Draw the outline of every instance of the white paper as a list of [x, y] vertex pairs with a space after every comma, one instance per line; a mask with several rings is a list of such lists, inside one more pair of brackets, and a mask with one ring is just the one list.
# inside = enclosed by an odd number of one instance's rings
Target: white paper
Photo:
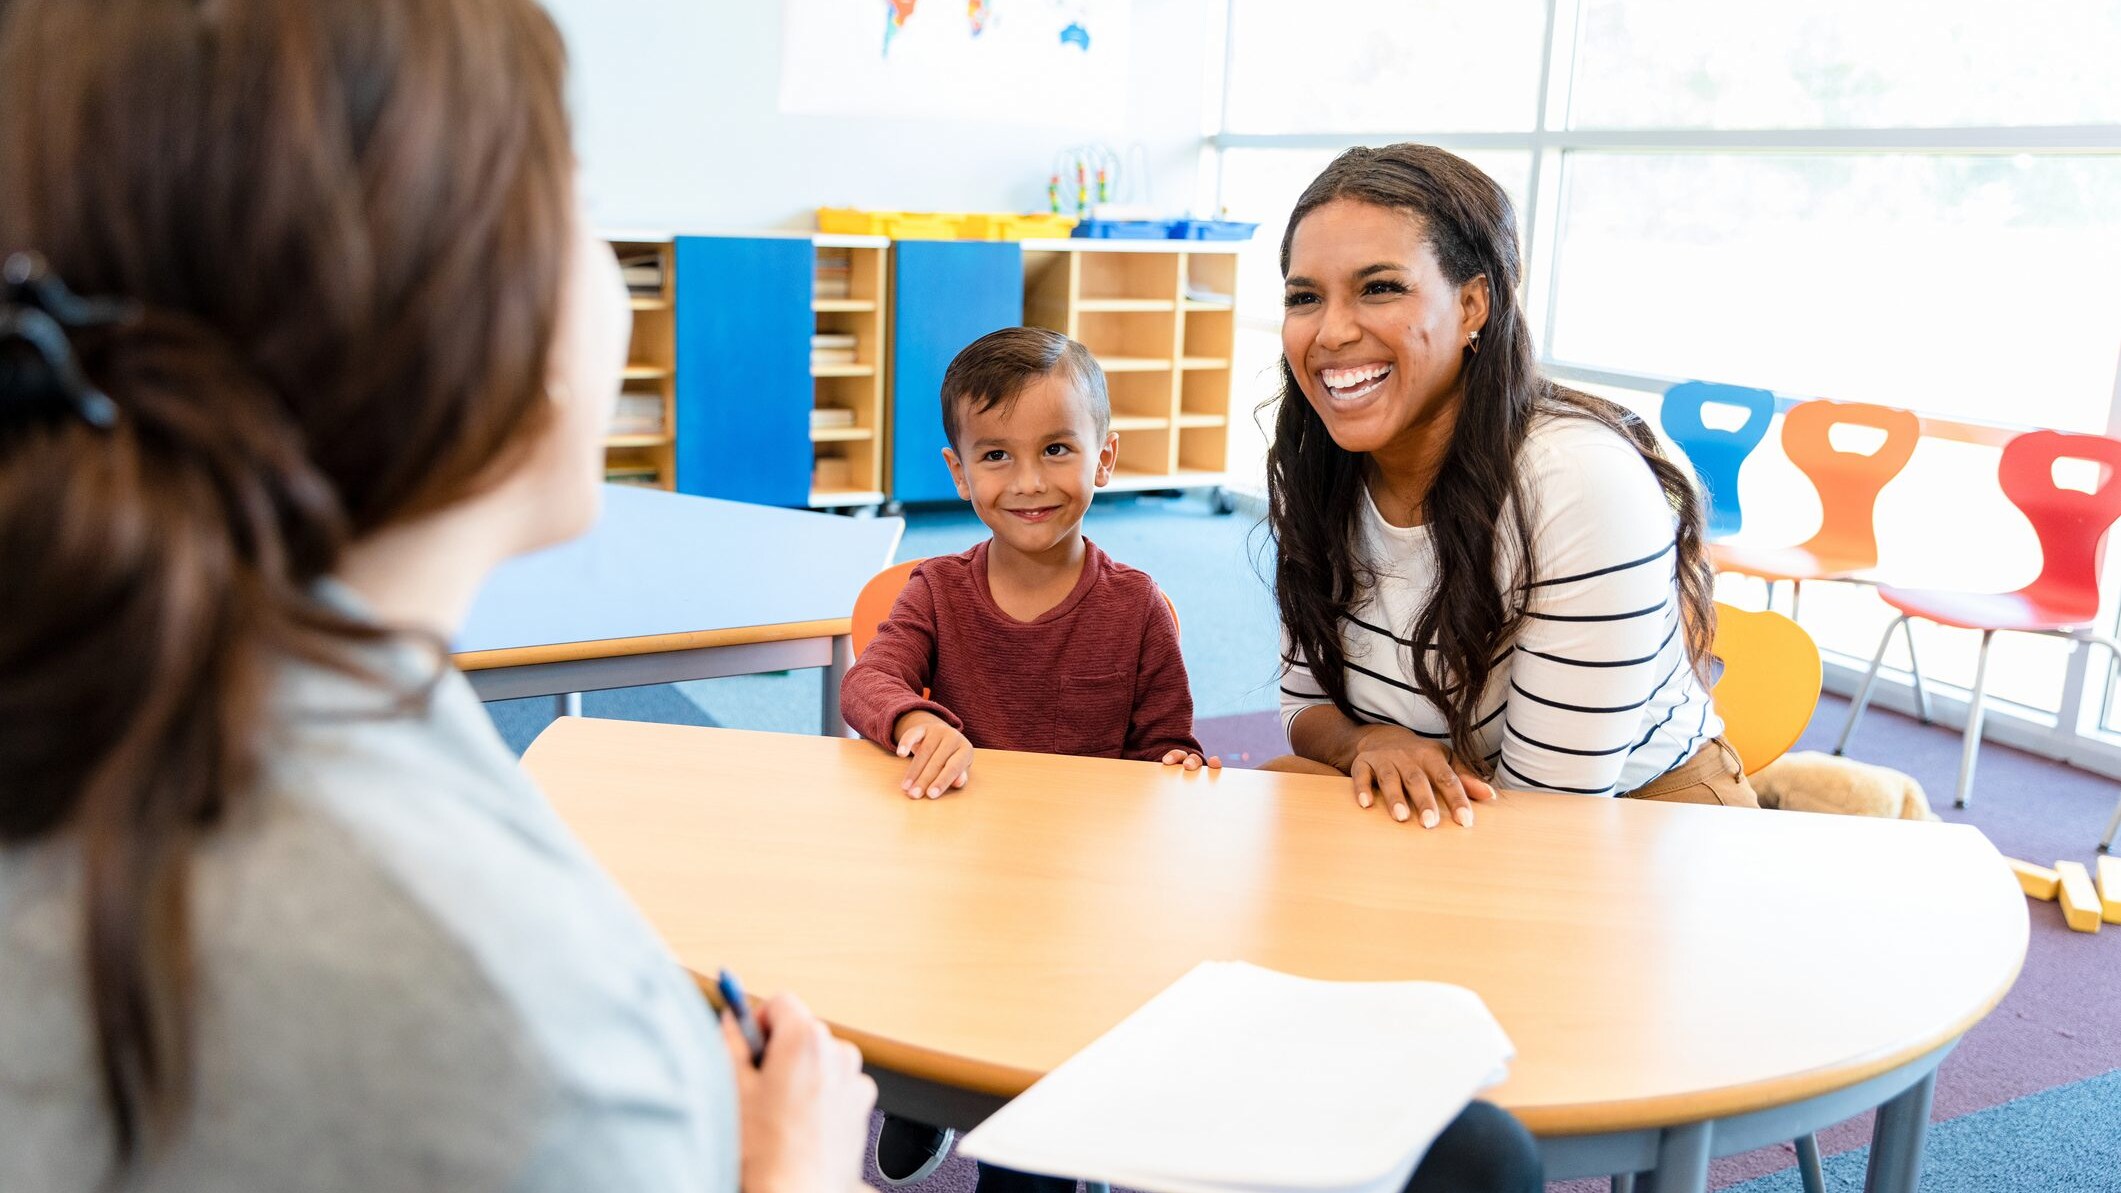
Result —
[[1426, 982], [1341, 983], [1300, 978], [1238, 962], [1208, 962], [1197, 967], [965, 1136], [961, 1152], [1004, 1167], [1105, 1182], [1158, 1193], [1350, 1193], [1398, 1189], [1430, 1142], [1480, 1090], [1502, 1081], [1515, 1050], [1478, 995], [1462, 987]]

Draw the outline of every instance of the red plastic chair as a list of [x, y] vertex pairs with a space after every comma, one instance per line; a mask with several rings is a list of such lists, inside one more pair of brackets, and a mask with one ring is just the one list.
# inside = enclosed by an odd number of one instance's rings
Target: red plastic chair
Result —
[[[1773, 548], [1712, 544], [1711, 553], [1715, 570], [1752, 576], [1767, 581], [1771, 599], [1775, 583], [1788, 580], [1792, 585], [1791, 616], [1795, 616], [1802, 581], [1844, 581], [1857, 579], [1878, 564], [1878, 548], [1874, 525], [1875, 506], [1881, 490], [1904, 470], [1920, 438], [1920, 419], [1910, 411], [1875, 405], [1816, 400], [1793, 406], [1784, 417], [1781, 438], [1785, 453], [1813, 484], [1820, 497], [1823, 517], [1818, 532], [1798, 546]], [[1831, 440], [1832, 428], [1843, 425], [1865, 426], [1883, 432], [1886, 440], [1871, 453], [1837, 450]]]
[[[2106, 437], [2041, 430], [2020, 435], [2004, 446], [1998, 470], [2003, 493], [2030, 520], [2042, 550], [2042, 570], [2030, 584], [2013, 592], [1991, 594], [1881, 586], [1879, 595], [1901, 613], [1886, 631], [1852, 708], [1834, 753], [1843, 753], [1864, 710], [1892, 633], [1914, 616], [1947, 626], [1979, 630], [1982, 636], [1965, 735], [1954, 806], [1966, 808], [1980, 742], [1988, 654], [1993, 635], [2004, 631], [2042, 634], [2096, 643], [2121, 654], [2121, 646], [2091, 628], [2101, 608], [2098, 575], [2106, 533], [2121, 515], [2121, 441]], [[2055, 461], [2067, 458], [2099, 463], [2108, 471], [2093, 493], [2059, 487], [2052, 478]]]

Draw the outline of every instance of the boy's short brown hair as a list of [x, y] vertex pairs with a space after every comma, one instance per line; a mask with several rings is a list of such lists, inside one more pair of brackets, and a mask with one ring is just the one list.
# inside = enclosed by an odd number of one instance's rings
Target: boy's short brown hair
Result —
[[942, 418], [947, 440], [953, 449], [957, 447], [961, 407], [981, 413], [1000, 406], [1006, 411], [1027, 386], [1042, 378], [1064, 370], [1089, 401], [1101, 440], [1110, 428], [1111, 409], [1104, 373], [1085, 346], [1058, 332], [1035, 327], [1012, 327], [988, 333], [963, 349], [948, 366], [941, 385]]

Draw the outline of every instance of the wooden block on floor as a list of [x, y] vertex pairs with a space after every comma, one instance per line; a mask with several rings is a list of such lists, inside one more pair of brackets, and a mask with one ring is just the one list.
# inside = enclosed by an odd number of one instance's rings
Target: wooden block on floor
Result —
[[2070, 861], [2058, 861], [2054, 867], [2059, 879], [2059, 900], [2066, 924], [2074, 931], [2096, 933], [2101, 925], [2101, 907], [2089, 873], [2082, 863]]
[[2025, 893], [2034, 898], [2052, 902], [2056, 897], [2060, 877], [2055, 870], [2012, 858], [2006, 859]]
[[2097, 868], [2097, 883], [2104, 923], [2121, 924], [2121, 858], [2106, 856], [2098, 859]]

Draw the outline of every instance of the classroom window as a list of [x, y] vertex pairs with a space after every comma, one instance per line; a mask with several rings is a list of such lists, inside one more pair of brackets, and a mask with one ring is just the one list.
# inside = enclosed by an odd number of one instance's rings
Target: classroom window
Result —
[[1569, 153], [1550, 356], [1556, 360], [1646, 374], [1724, 380], [1796, 394], [1875, 402], [1958, 419], [2098, 432], [2109, 422], [2121, 317], [2121, 156], [1674, 153]]
[[1231, 38], [1225, 129], [1254, 133], [1342, 131], [1363, 133], [1406, 128], [1473, 131], [1526, 130], [1534, 124], [1547, 5], [1543, 0], [1488, 0], [1473, 5], [1458, 0], [1235, 0], [1230, 7]]
[[2085, 124], [2111, 123], [2121, 111], [2121, 72], [2115, 69], [2115, 47], [2121, 44], [2121, 7], [2108, 0], [2044, 0], [2015, 9], [1986, 0], [1784, 0], [1713, 4], [1692, 0], [1581, 0], [1571, 126], [1579, 128], [1820, 129]]

